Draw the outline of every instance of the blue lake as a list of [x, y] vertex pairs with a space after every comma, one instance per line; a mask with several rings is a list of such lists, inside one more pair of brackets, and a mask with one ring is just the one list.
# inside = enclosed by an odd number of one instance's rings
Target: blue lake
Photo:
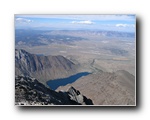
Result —
[[64, 86], [70, 83], [72, 83], [79, 79], [80, 77], [85, 76], [91, 74], [87, 72], [80, 72], [82, 73], [78, 73], [67, 78], [63, 78], [59, 79], [51, 80], [48, 81], [47, 84], [52, 90], [56, 90], [59, 86]]

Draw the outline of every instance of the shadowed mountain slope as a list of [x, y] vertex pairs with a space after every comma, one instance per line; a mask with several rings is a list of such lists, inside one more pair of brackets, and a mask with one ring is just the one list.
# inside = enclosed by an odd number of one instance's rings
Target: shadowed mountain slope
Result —
[[60, 56], [39, 56], [35, 54], [31, 54], [29, 53], [24, 50], [17, 50], [16, 48], [15, 53], [15, 75], [22, 75], [20, 74], [31, 76], [38, 79], [44, 84], [46, 84], [46, 80], [47, 81], [52, 79], [61, 78], [67, 77], [73, 74], [77, 73], [77, 68], [79, 67], [72, 62], [64, 57], [59, 55]]

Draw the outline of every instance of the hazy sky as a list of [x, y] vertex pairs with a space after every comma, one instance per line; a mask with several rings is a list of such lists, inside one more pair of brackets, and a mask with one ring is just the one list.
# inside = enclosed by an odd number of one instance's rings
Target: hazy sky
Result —
[[136, 19], [135, 15], [15, 15], [15, 28], [18, 29], [28, 29], [26, 28], [35, 29], [40, 29], [45, 30], [43, 29], [50, 30], [106, 30], [131, 32], [135, 32], [136, 20]]

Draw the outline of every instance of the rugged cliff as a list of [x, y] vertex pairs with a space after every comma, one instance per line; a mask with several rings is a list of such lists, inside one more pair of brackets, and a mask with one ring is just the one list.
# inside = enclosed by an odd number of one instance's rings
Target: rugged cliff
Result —
[[46, 81], [53, 79], [62, 78], [67, 77], [73, 74], [77, 73], [77, 71], [78, 65], [75, 64], [69, 60], [64, 57], [59, 55], [60, 56], [40, 56], [35, 54], [31, 54], [29, 53], [24, 50], [17, 50], [16, 48], [15, 53], [15, 75], [24, 75], [31, 76], [35, 78], [41, 80], [39, 81], [46, 85]]
[[18, 105], [93, 105], [92, 100], [89, 99], [82, 95], [79, 91], [72, 87], [69, 88], [68, 91], [64, 92], [66, 91], [61, 92], [63, 91], [56, 92], [46, 87], [36, 79], [34, 78], [29, 77], [25, 76], [16, 76], [15, 79], [15, 104]]

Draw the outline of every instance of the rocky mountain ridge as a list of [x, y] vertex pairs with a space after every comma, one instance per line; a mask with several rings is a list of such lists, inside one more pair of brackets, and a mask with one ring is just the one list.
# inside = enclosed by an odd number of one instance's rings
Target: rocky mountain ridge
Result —
[[80, 93], [81, 92], [72, 87], [69, 88], [68, 91], [61, 91], [57, 92], [50, 89], [45, 86], [36, 79], [28, 76], [16, 76], [15, 79], [15, 104], [18, 105], [91, 105], [93, 104], [91, 99], [86, 98], [85, 96]]
[[119, 70], [117, 71], [112, 73], [108, 72], [94, 73], [96, 74], [90, 74], [77, 80], [77, 81], [71, 84], [69, 84], [65, 86], [60, 86], [56, 91], [62, 90], [66, 90], [69, 86], [73, 86], [74, 87], [84, 94], [84, 95], [92, 99], [94, 105], [135, 105], [136, 103], [135, 97], [136, 99], [135, 92], [135, 76], [124, 70]]
[[52, 55], [46, 56], [40, 56], [35, 54], [31, 54], [27, 52], [26, 51], [21, 49], [22, 50], [15, 49], [15, 75], [20, 75], [31, 76], [35, 78], [41, 80], [39, 81], [46, 85], [46, 81], [53, 79], [62, 78], [67, 77], [76, 73], [77, 73], [77, 71], [78, 65], [75, 64], [66, 58], [62, 56], [58, 55], [59, 56], [50, 56]]

